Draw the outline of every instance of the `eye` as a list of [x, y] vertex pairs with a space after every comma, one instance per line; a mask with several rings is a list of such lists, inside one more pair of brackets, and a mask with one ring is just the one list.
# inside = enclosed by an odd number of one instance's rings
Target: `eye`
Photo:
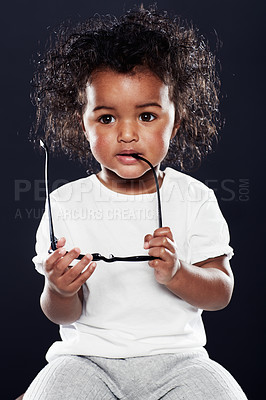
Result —
[[147, 112], [143, 113], [139, 116], [139, 118], [140, 120], [144, 122], [149, 122], [153, 121], [156, 117], [151, 113]]
[[103, 124], [109, 124], [115, 122], [115, 118], [111, 115], [104, 115], [102, 116], [97, 120]]

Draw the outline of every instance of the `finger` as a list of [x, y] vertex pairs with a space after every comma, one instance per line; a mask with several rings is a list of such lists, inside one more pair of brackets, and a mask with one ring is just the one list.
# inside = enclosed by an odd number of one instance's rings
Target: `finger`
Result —
[[69, 285], [71, 283], [78, 277], [81, 275], [83, 270], [85, 273], [85, 268], [91, 263], [92, 259], [93, 258], [91, 254], [87, 254], [82, 257], [82, 258], [77, 264], [70, 268], [65, 271], [64, 278], [65, 284]]
[[154, 231], [153, 237], [157, 237], [164, 236], [168, 237], [169, 239], [173, 241], [174, 240], [173, 237], [171, 230], [169, 227], [161, 227], [163, 228], [159, 228]]
[[96, 262], [92, 262], [85, 270], [84, 272], [80, 273], [74, 281], [69, 285], [69, 289], [72, 291], [77, 291], [90, 277], [93, 273], [96, 267]]
[[53, 269], [55, 265], [66, 253], [66, 249], [61, 247], [53, 252], [47, 259], [45, 263], [45, 267], [47, 271], [49, 271]]
[[[164, 262], [167, 262], [172, 263], [174, 258], [174, 254], [164, 247], [154, 247], [149, 249], [149, 255], [153, 257], [158, 258]], [[159, 264], [158, 263], [158, 262], [153, 263], [153, 261], [157, 261], [155, 260], [152, 261], [152, 266]]]
[[148, 263], [150, 267], [155, 269], [155, 270], [161, 267], [163, 262], [163, 261], [159, 259], [154, 259], [156, 260], [152, 260], [148, 262]]
[[175, 253], [176, 250], [174, 242], [167, 237], [165, 236], [161, 237], [156, 237], [151, 239], [149, 243], [149, 247], [150, 249], [154, 247], [163, 247], [169, 250], [170, 252]]
[[145, 249], [149, 248], [149, 243], [153, 236], [151, 234], [147, 234], [146, 236], [145, 234], [144, 241], [144, 247]]
[[63, 236], [62, 238], [59, 238], [57, 242], [57, 248], [59, 248], [65, 246], [66, 240]]
[[[56, 243], [56, 247], [59, 248], [64, 246], [66, 242], [66, 240], [63, 236], [62, 238], [58, 239]], [[53, 253], [52, 252], [51, 246], [50, 245], [49, 252]]]
[[[53, 268], [56, 273], [61, 274], [66, 271], [66, 270], [68, 267], [72, 262], [74, 260], [78, 257], [80, 253], [80, 249], [76, 247], [76, 248], [71, 249], [69, 252], [65, 252], [65, 255], [62, 257], [55, 263]], [[55, 250], [60, 252], [61, 249], [57, 249], [59, 250]], [[62, 252], [64, 249], [63, 247]]]

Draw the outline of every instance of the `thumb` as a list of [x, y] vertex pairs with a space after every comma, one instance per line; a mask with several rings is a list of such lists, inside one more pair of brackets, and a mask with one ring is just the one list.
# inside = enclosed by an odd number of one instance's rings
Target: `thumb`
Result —
[[[63, 247], [65, 245], [66, 241], [67, 240], [63, 237], [57, 240], [57, 246], [56, 244], [57, 249]], [[51, 249], [51, 245], [50, 248], [50, 252], [52, 252]]]
[[66, 242], [66, 239], [64, 237], [60, 237], [62, 238], [58, 239], [57, 244], [57, 248], [60, 248], [64, 246]]
[[147, 234], [144, 238], [144, 249], [148, 249], [149, 248], [149, 244], [150, 240], [154, 237], [150, 234]]

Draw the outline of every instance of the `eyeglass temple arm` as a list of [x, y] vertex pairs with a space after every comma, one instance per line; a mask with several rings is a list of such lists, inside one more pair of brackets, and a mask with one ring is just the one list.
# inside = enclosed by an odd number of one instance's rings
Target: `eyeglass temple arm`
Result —
[[45, 143], [40, 139], [40, 144], [43, 148], [45, 151], [45, 185], [46, 195], [48, 206], [48, 210], [49, 228], [50, 236], [51, 248], [54, 252], [57, 248], [57, 243], [58, 239], [55, 237], [53, 227], [50, 198], [49, 190], [48, 175], [49, 155], [48, 149]]
[[159, 228], [163, 227], [162, 226], [162, 217], [161, 204], [159, 186], [158, 179], [156, 173], [156, 172], [152, 164], [146, 159], [142, 157], [137, 154], [132, 154], [131, 156], [137, 159], [139, 159], [147, 163], [150, 167], [153, 173], [156, 185], [157, 199], [158, 208], [158, 212]]

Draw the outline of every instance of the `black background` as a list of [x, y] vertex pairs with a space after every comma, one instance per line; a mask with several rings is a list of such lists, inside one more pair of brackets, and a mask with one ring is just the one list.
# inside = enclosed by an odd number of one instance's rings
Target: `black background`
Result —
[[[207, 349], [211, 357], [226, 367], [240, 383], [249, 399], [263, 399], [265, 370], [263, 363], [265, 331], [263, 307], [265, 301], [264, 226], [263, 208], [265, 196], [264, 167], [265, 151], [264, 101], [265, 93], [265, 57], [264, 24], [265, 7], [263, 1], [221, 1], [165, 0], [157, 2], [158, 6], [193, 21], [214, 46], [216, 32], [224, 44], [218, 55], [222, 65], [222, 112], [226, 122], [218, 148], [193, 175], [215, 189], [221, 209], [230, 226], [231, 240], [235, 253], [231, 263], [235, 276], [235, 287], [233, 299], [225, 310], [204, 313], [208, 342]], [[1, 379], [1, 399], [12, 399], [24, 392], [36, 374], [45, 364], [45, 353], [52, 342], [58, 338], [58, 327], [46, 319], [40, 309], [39, 300], [44, 278], [35, 272], [31, 259], [34, 254], [35, 234], [44, 203], [43, 180], [43, 157], [34, 151], [27, 138], [34, 112], [29, 96], [33, 67], [30, 61], [32, 56], [47, 39], [49, 28], [68, 18], [77, 21], [97, 13], [118, 15], [135, 4], [135, 1], [96, 1], [66, 0], [38, 2], [31, 0], [7, 2], [1, 11], [1, 80], [1, 159], [3, 163], [1, 167], [2, 234], [1, 249], [2, 260], [1, 283]], [[84, 167], [63, 158], [56, 158], [51, 161], [51, 182], [76, 179], [85, 175]], [[26, 184], [24, 193], [17, 190]], [[144, 5], [151, 3], [144, 1]]]

